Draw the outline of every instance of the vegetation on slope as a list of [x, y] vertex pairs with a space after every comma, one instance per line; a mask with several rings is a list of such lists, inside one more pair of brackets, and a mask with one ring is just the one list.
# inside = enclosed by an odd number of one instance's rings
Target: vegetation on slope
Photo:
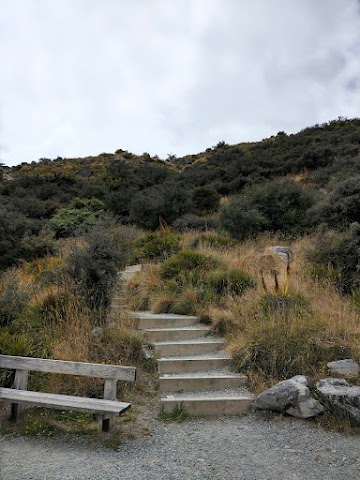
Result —
[[[279, 244], [279, 238], [267, 235], [225, 247], [198, 242], [199, 237], [204, 239], [204, 234], [193, 232], [182, 237], [183, 250], [158, 264], [154, 264], [148, 272], [134, 278], [128, 285], [129, 304], [136, 308], [149, 308], [155, 313], [166, 312], [199, 315], [201, 319], [211, 324], [213, 332], [227, 336], [235, 367], [240, 371], [249, 373], [254, 382], [279, 380], [303, 373], [312, 377], [326, 374], [326, 366], [329, 361], [345, 358], [360, 360], [360, 329], [359, 290], [353, 290], [353, 296], [343, 296], [342, 291], [343, 282], [340, 270], [335, 270], [328, 261], [327, 251], [319, 252], [316, 245], [320, 240], [307, 237], [286, 243], [294, 254], [287, 260], [278, 255], [270, 248]], [[334, 246], [328, 244], [328, 252]]]
[[332, 228], [342, 230], [359, 220], [360, 138], [360, 120], [339, 119], [309, 128], [294, 135], [287, 135], [283, 132], [261, 142], [229, 146], [222, 142], [200, 154], [177, 159], [174, 155], [163, 161], [147, 154], [136, 156], [124, 150], [83, 159], [41, 159], [40, 163], [24, 164], [6, 171], [0, 184], [0, 268], [4, 269], [23, 260], [34, 258], [52, 248], [51, 238], [74, 235], [76, 227], [92, 222], [99, 212], [115, 219], [118, 223], [134, 225], [156, 231], [162, 220], [182, 231], [197, 229], [225, 228], [236, 238], [249, 238], [265, 231], [294, 236], [310, 232], [323, 223]]
[[[177, 159], [173, 156], [164, 161], [146, 154], [136, 156], [123, 150], [84, 159], [43, 160], [6, 170], [0, 181], [0, 353], [87, 361], [135, 364], [141, 362], [141, 339], [131, 331], [133, 323], [123, 316], [109, 326], [110, 299], [116, 284], [118, 270], [127, 264], [138, 262], [151, 264], [146, 273], [130, 281], [127, 294], [130, 307], [161, 312], [195, 314], [212, 325], [213, 332], [227, 336], [236, 369], [249, 372], [254, 383], [285, 378], [295, 374], [315, 375], [325, 371], [327, 361], [350, 357], [360, 361], [360, 302], [359, 257], [360, 245], [360, 120], [341, 119], [306, 129], [295, 135], [280, 134], [262, 142], [230, 146], [222, 142], [200, 154]], [[73, 391], [73, 385], [35, 375], [33, 382], [52, 391]], [[275, 245], [287, 245], [295, 252], [294, 261], [288, 265], [268, 248]], [[98, 394], [98, 384], [81, 381], [80, 390], [89, 396]], [[12, 382], [8, 373], [0, 379], [2, 385]], [[98, 326], [106, 327], [99, 336], [93, 332]]]

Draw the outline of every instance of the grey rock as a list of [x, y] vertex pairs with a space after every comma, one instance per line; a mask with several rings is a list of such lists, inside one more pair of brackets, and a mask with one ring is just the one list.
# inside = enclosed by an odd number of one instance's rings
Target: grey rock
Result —
[[294, 256], [293, 250], [289, 247], [285, 246], [273, 246], [269, 249], [272, 251], [276, 254], [280, 256], [280, 257], [289, 261], [290, 262], [293, 260]]
[[358, 375], [360, 371], [360, 367], [358, 363], [351, 359], [345, 359], [341, 360], [330, 362], [327, 365], [332, 375]]
[[360, 425], [360, 386], [352, 386], [344, 379], [321, 379], [316, 385], [317, 391], [320, 397], [328, 408], [333, 414], [342, 418], [349, 419], [352, 424]]
[[324, 409], [320, 403], [311, 397], [306, 376], [299, 375], [287, 380], [281, 382], [257, 396], [254, 408], [272, 410], [281, 412], [285, 412], [290, 415], [301, 418], [308, 418], [316, 416], [323, 413]]
[[103, 328], [99, 326], [92, 328], [92, 335], [96, 337], [102, 335], [104, 331], [104, 328]]

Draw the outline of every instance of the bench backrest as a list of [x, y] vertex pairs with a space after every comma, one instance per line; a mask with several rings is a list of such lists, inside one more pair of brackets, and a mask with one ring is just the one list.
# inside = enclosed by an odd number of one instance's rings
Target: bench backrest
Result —
[[4, 355], [0, 355], [0, 368], [34, 371], [83, 376], [128, 381], [135, 381], [136, 377], [136, 367], [99, 364], [46, 359]]

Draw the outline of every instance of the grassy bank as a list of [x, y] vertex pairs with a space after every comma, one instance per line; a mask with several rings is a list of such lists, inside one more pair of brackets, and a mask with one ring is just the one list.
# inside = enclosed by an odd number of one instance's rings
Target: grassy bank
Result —
[[156, 264], [152, 265], [146, 274], [138, 275], [128, 284], [128, 303], [135, 309], [148, 308], [156, 313], [167, 312], [198, 315], [203, 320], [211, 323], [213, 332], [227, 336], [229, 350], [234, 360], [234, 367], [240, 371], [249, 373], [255, 387], [298, 374], [304, 374], [314, 377], [325, 374], [327, 362], [343, 358], [360, 359], [360, 317], [355, 295], [345, 297], [334, 281], [334, 272], [325, 265], [321, 271], [310, 260], [315, 241], [308, 237], [285, 243], [294, 253], [290, 260], [275, 253], [270, 247], [285, 244], [279, 238], [267, 235], [254, 240], [235, 244], [221, 234], [185, 233], [181, 239], [181, 250]]

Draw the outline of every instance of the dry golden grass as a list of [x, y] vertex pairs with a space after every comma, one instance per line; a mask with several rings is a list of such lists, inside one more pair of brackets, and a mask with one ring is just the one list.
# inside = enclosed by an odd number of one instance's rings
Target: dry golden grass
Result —
[[63, 320], [52, 327], [53, 346], [52, 347], [52, 357], [55, 359], [77, 361], [88, 361], [90, 354], [91, 335], [92, 327], [89, 318], [89, 312], [80, 306], [76, 298], [72, 297], [67, 302], [65, 306], [65, 316]]
[[158, 266], [152, 265], [144, 272], [137, 273], [126, 283], [125, 295], [126, 303], [130, 310], [147, 310], [150, 306], [150, 298], [153, 298], [157, 291], [161, 283], [158, 271]]
[[[229, 260], [247, 270], [257, 277], [258, 287], [256, 292], [247, 292], [240, 302], [226, 301], [224, 308], [237, 319], [237, 325], [232, 325], [229, 349], [237, 364], [239, 369], [246, 368], [251, 371], [257, 371], [268, 377], [280, 378], [299, 373], [313, 375], [320, 370], [325, 372], [328, 361], [351, 356], [356, 359], [360, 359], [360, 322], [359, 311], [354, 308], [349, 300], [341, 296], [331, 284], [314, 281], [309, 274], [309, 267], [305, 254], [312, 240], [307, 238], [294, 242], [290, 245], [295, 255], [289, 275], [286, 271], [286, 262], [269, 254], [266, 248], [279, 243], [276, 239], [262, 237], [257, 243], [246, 242], [232, 251], [225, 253]], [[264, 300], [271, 298], [275, 306], [271, 312], [264, 312]], [[260, 270], [266, 270], [267, 294], [262, 286]], [[275, 268], [278, 272], [278, 290], [276, 290], [272, 272]]]
[[172, 292], [166, 291], [161, 291], [155, 293], [151, 298], [149, 303], [149, 307], [152, 313], [168, 313], [172, 312], [172, 307], [176, 301], [176, 294]]
[[[226, 248], [215, 248], [200, 244], [195, 251], [218, 258], [228, 268], [240, 268], [252, 275], [257, 280], [257, 288], [247, 290], [240, 296], [224, 294], [219, 303], [210, 297], [206, 304], [199, 302], [199, 293], [194, 285], [184, 285], [182, 291], [175, 294], [159, 289], [161, 282], [156, 268], [147, 279], [137, 278], [136, 291], [155, 312], [168, 311], [183, 313], [194, 313], [211, 320], [213, 332], [228, 336], [229, 350], [238, 369], [250, 372], [254, 385], [263, 382], [271, 383], [273, 378], [281, 379], [296, 374], [315, 375], [320, 372], [326, 372], [326, 362], [350, 356], [356, 360], [360, 360], [360, 312], [328, 282], [315, 280], [310, 274], [311, 265], [307, 261], [306, 253], [312, 245], [312, 239], [307, 237], [291, 242], [284, 243], [278, 236], [264, 235], [255, 240], [251, 240]], [[295, 254], [289, 266], [287, 261], [273, 252], [270, 248], [276, 245], [289, 246]], [[189, 232], [182, 235], [182, 248], [192, 247], [199, 233]], [[133, 286], [129, 285], [130, 298]]]

